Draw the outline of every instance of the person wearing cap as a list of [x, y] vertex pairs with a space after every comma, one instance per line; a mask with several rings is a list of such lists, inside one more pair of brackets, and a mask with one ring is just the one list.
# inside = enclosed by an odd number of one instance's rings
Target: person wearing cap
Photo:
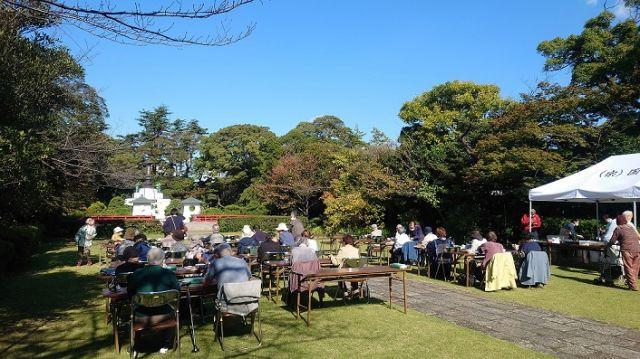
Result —
[[121, 242], [123, 239], [123, 235], [124, 229], [118, 226], [113, 229], [113, 233], [111, 237], [111, 241], [113, 241], [117, 243]]
[[272, 236], [274, 237], [269, 237], [266, 241], [262, 243], [258, 249], [258, 256], [261, 260], [265, 260], [266, 258], [266, 253], [271, 252], [279, 252], [283, 251], [278, 240], [278, 237]]
[[298, 219], [298, 212], [299, 211], [295, 210], [291, 212], [291, 218], [290, 222], [291, 228], [291, 233], [295, 241], [296, 240], [302, 235], [302, 234], [304, 230], [304, 226], [302, 222]]
[[224, 237], [220, 232], [220, 228], [219, 224], [217, 220], [214, 220], [212, 226], [212, 234], [211, 234], [203, 239], [204, 242], [208, 242], [212, 245], [216, 245], [221, 243], [224, 242]]
[[620, 251], [624, 268], [626, 283], [630, 290], [638, 291], [637, 281], [640, 268], [640, 237], [634, 227], [630, 225], [625, 215], [620, 215], [616, 217], [617, 227], [614, 231], [608, 245], [613, 245], [617, 243], [620, 245]]
[[258, 246], [258, 242], [253, 238], [254, 233], [249, 225], [244, 225], [241, 234], [241, 238], [238, 242], [238, 247], [237, 254], [244, 254], [249, 251], [249, 247], [253, 247]]
[[79, 258], [77, 264], [78, 267], [82, 265], [83, 260], [87, 260], [87, 265], [92, 265], [90, 254], [90, 249], [92, 245], [92, 240], [96, 237], [97, 233], [94, 219], [90, 218], [87, 218], [84, 225], [77, 231], [74, 238], [77, 245]]
[[116, 275], [124, 273], [129, 273], [134, 272], [138, 269], [143, 268], [145, 264], [139, 263], [139, 259], [140, 255], [138, 250], [134, 247], [127, 247], [124, 251], [123, 255], [123, 259], [125, 262], [116, 267], [115, 272]]
[[375, 224], [371, 224], [371, 230], [372, 230], [370, 234], [371, 237], [382, 237], [383, 235], [382, 230], [379, 229], [377, 224], [373, 223]]
[[205, 278], [205, 283], [210, 284], [216, 284], [220, 295], [223, 285], [227, 283], [236, 283], [248, 281], [251, 277], [248, 265], [246, 261], [240, 258], [231, 255], [231, 248], [227, 243], [222, 243], [215, 248], [218, 258], [213, 260], [209, 265]]
[[294, 246], [295, 242], [295, 240], [294, 236], [290, 233], [288, 228], [286, 224], [284, 223], [279, 223], [279, 224], [275, 230], [279, 233], [278, 234], [279, 241], [282, 246], [290, 246], [290, 247]]

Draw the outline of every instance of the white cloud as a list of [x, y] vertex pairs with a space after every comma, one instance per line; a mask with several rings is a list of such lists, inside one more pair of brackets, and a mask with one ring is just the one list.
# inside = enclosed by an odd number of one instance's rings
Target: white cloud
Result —
[[612, 11], [617, 18], [620, 19], [625, 19], [631, 16], [631, 9], [627, 7], [621, 2], [619, 2], [614, 8]]
[[598, 0], [586, 0], [586, 4], [592, 6], [598, 5], [597, 4]]

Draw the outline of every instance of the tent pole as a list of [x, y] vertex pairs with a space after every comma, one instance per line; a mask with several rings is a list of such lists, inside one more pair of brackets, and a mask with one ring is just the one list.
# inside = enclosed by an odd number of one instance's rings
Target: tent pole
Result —
[[[532, 203], [533, 202], [529, 201], [529, 233], [533, 232], [532, 231]], [[634, 204], [634, 210], [635, 208], [635, 202]]]
[[636, 226], [637, 229], [637, 205], [635, 200], [633, 203], [634, 218], [633, 216], [634, 221], [634, 225]]
[[599, 211], [599, 203], [600, 202], [596, 201], [596, 229], [595, 238], [598, 238], [599, 231], [598, 228], [599, 228], [598, 224], [600, 216]]

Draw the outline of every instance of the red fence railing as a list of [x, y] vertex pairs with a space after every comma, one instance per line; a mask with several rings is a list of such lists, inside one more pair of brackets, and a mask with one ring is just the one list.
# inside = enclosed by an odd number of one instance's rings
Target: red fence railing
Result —
[[206, 215], [201, 214], [197, 215], [192, 215], [191, 221], [195, 221], [199, 222], [206, 221], [217, 220], [223, 218], [241, 218], [252, 217], [251, 215], [235, 214], [222, 214]]
[[124, 220], [139, 221], [153, 221], [155, 220], [154, 216], [150, 215], [146, 216], [121, 215], [120, 215], [98, 215], [94, 216], [90, 216], [97, 222], [104, 222]]

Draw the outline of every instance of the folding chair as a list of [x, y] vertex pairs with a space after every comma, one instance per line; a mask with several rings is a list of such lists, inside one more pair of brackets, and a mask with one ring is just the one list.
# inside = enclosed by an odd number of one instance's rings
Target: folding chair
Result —
[[[366, 298], [367, 304], [370, 300], [370, 295], [367, 278], [361, 279], [352, 279], [338, 282], [338, 289], [334, 296], [334, 301], [337, 297], [338, 292], [348, 290], [350, 293], [349, 297], [352, 299], [353, 293], [351, 293], [351, 289], [347, 288], [346, 282], [353, 283], [357, 283], [357, 288], [360, 298]], [[362, 257], [355, 259], [344, 259], [343, 261], [342, 268], [362, 268], [367, 266], [368, 262], [368, 257]], [[343, 296], [343, 303], [346, 303], [346, 298], [347, 297]]]
[[[109, 320], [109, 313], [113, 329], [115, 350], [118, 354], [120, 352], [119, 335], [120, 327], [123, 323], [121, 316], [122, 311], [128, 303], [128, 301], [124, 299], [118, 299], [116, 300], [107, 298], [107, 324]], [[128, 276], [133, 272], [127, 272], [114, 275], [111, 281], [108, 285], [110, 291], [116, 293], [119, 288], [126, 288]]]
[[[173, 289], [171, 290], [156, 292], [144, 292], [138, 293], [132, 298], [131, 307], [130, 344], [131, 342], [130, 354], [131, 358], [137, 357], [135, 342], [136, 333], [146, 330], [160, 331], [175, 328], [174, 343], [174, 351], [178, 350], [178, 357], [180, 354], [179, 317], [179, 309], [180, 291]], [[152, 317], [144, 316], [136, 316], [136, 310], [141, 307], [152, 308], [160, 308], [168, 305], [171, 309], [173, 317], [168, 317], [153, 323], [145, 322], [145, 319]]]
[[436, 279], [441, 268], [442, 269], [445, 282], [448, 281], [447, 269], [446, 267], [447, 265], [451, 266], [451, 259], [447, 252], [447, 244], [437, 244], [436, 247], [436, 262], [437, 266], [435, 276]]
[[[257, 280], [248, 280], [250, 281], [235, 283], [226, 283], [219, 289], [218, 296], [216, 300], [216, 315], [214, 323], [214, 333], [216, 338], [219, 342], [223, 351], [225, 351], [224, 340], [224, 317], [238, 316], [242, 318], [244, 324], [246, 317], [250, 317], [251, 321], [251, 332], [256, 338], [258, 342], [257, 348], [262, 345], [262, 333], [259, 306], [259, 300], [261, 295], [262, 285], [261, 281]], [[258, 323], [258, 333], [255, 329], [255, 324], [256, 318]]]

